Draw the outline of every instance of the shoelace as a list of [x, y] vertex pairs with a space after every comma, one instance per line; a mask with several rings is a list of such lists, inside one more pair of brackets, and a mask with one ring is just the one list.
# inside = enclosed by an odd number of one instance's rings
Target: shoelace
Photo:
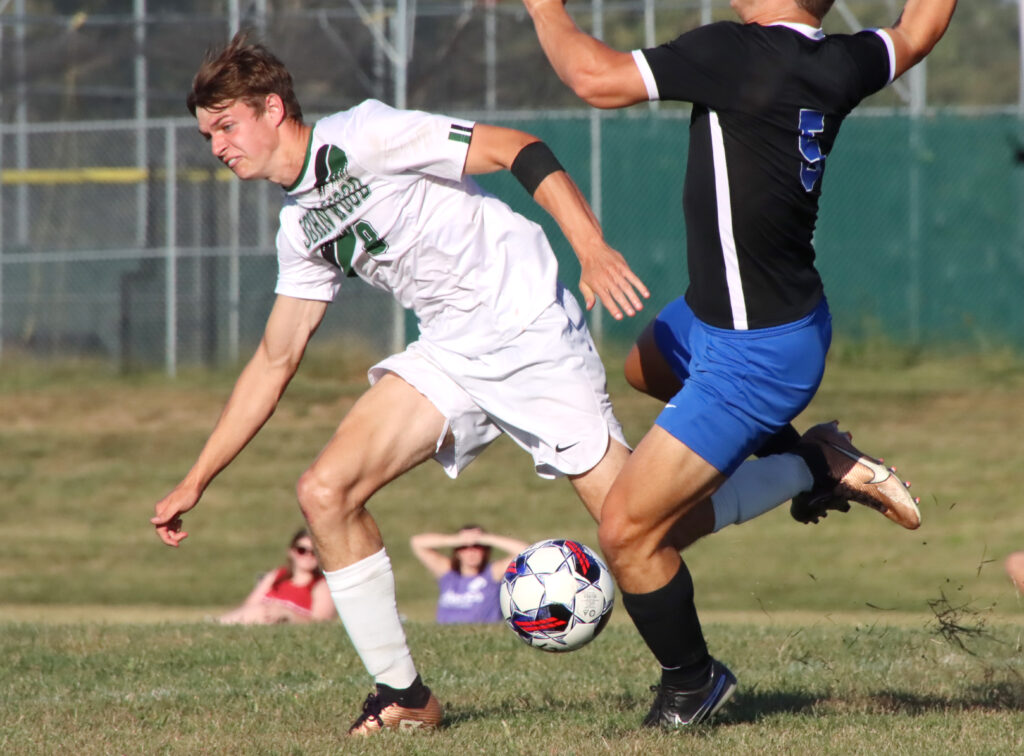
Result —
[[353, 724], [350, 730], [355, 728], [367, 721], [371, 719], [375, 720], [382, 728], [384, 725], [380, 715], [383, 708], [379, 695], [375, 693], [369, 694], [364, 702], [362, 713]]

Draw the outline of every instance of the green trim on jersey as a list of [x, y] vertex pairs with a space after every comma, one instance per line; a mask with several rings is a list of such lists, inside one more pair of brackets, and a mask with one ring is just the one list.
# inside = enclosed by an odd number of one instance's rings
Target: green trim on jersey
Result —
[[470, 141], [472, 133], [472, 127], [463, 126], [458, 124], [452, 124], [448, 137], [449, 141], [455, 141], [468, 144]]

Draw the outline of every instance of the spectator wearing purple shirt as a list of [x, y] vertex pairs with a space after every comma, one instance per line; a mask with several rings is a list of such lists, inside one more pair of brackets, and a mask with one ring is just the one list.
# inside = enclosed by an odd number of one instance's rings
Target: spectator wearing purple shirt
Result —
[[[473, 524], [464, 526], [455, 534], [425, 533], [415, 535], [409, 540], [414, 554], [438, 580], [440, 592], [436, 618], [438, 623], [481, 623], [501, 621], [498, 593], [501, 576], [514, 557], [529, 545], [525, 542], [514, 538], [488, 533], [478, 526]], [[492, 548], [502, 551], [506, 557], [491, 561]], [[452, 549], [451, 555], [445, 553], [442, 549]]]

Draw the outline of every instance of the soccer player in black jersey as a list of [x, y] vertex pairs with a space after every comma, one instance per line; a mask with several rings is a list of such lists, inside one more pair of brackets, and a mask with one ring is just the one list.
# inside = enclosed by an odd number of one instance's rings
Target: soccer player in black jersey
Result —
[[796, 436], [789, 422], [808, 405], [821, 380], [831, 335], [830, 316], [811, 247], [824, 169], [843, 119], [862, 99], [884, 87], [926, 56], [947, 28], [957, 0], [909, 0], [892, 28], [826, 37], [819, 27], [834, 0], [731, 0], [742, 23], [716, 23], [690, 31], [662, 46], [630, 53], [616, 51], [578, 29], [559, 0], [524, 0], [544, 51], [560, 78], [591, 106], [613, 108], [659, 99], [693, 102], [683, 204], [686, 221], [689, 288], [648, 327], [627, 359], [626, 372], [631, 384], [668, 402], [655, 424], [638, 445], [604, 501], [598, 537], [623, 593], [623, 604], [662, 667], [662, 679], [645, 725], [673, 728], [699, 722], [713, 715], [735, 690], [736, 677], [709, 654], [694, 605], [692, 579], [673, 542], [672, 526], [719, 488], [749, 454], [792, 450], [815, 480], [819, 506], [831, 496], [855, 500], [875, 508], [904, 527], [917, 528], [921, 517], [903, 482], [875, 460], [860, 453], [833, 422], [813, 427], [789, 450], [785, 435]]

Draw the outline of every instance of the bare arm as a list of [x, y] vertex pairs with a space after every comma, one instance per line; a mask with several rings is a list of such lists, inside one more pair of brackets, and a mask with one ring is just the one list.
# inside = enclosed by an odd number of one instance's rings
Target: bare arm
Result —
[[477, 538], [478, 542], [503, 551], [506, 556], [502, 559], [494, 559], [489, 566], [494, 579], [498, 580], [514, 559], [530, 545], [524, 541], [511, 537], [488, 533], [483, 533]]
[[428, 570], [438, 579], [451, 570], [451, 557], [437, 550], [444, 548], [455, 548], [462, 545], [463, 540], [458, 534], [422, 533], [411, 537], [410, 544], [415, 555]]
[[[591, 208], [576, 185], [565, 171], [557, 171], [547, 176], [537, 187], [533, 197], [556, 221], [572, 247], [581, 265], [580, 289], [588, 309], [592, 308], [598, 296], [614, 318], [621, 319], [623, 310], [630, 317], [643, 308], [641, 298], [649, 298], [649, 292], [640, 279], [629, 267], [623, 256], [605, 242], [602, 230]], [[478, 174], [510, 169], [521, 149], [539, 139], [525, 132], [484, 124], [476, 124], [467, 155], [465, 174]]]
[[273, 586], [277, 571], [272, 569], [263, 575], [251, 592], [243, 602], [242, 606], [259, 604], [270, 591]]
[[326, 580], [319, 580], [314, 586], [312, 590], [311, 621], [328, 621], [333, 619], [337, 616], [335, 607]]
[[613, 50], [602, 42], [580, 30], [566, 11], [563, 0], [523, 0], [532, 19], [541, 47], [559, 78], [583, 100], [597, 108], [618, 108], [649, 100], [647, 92], [639, 71], [630, 53]]
[[263, 575], [241, 605], [225, 613], [217, 618], [221, 624], [245, 624], [253, 622], [263, 614], [259, 607], [267, 593], [271, 590], [277, 570], [271, 570]]
[[893, 42], [895, 54], [895, 68], [893, 78], [897, 78], [928, 55], [946, 31], [958, 0], [908, 0], [900, 17], [892, 28], [886, 30]]
[[262, 341], [253, 356], [240, 375], [222, 413], [195, 463], [184, 479], [155, 506], [155, 515], [151, 520], [160, 538], [168, 545], [176, 547], [189, 534], [182, 530], [181, 515], [194, 507], [213, 478], [237, 456], [273, 413], [281, 396], [297, 369], [309, 339], [319, 325], [326, 308], [326, 303], [283, 296], [278, 296], [268, 320]]

